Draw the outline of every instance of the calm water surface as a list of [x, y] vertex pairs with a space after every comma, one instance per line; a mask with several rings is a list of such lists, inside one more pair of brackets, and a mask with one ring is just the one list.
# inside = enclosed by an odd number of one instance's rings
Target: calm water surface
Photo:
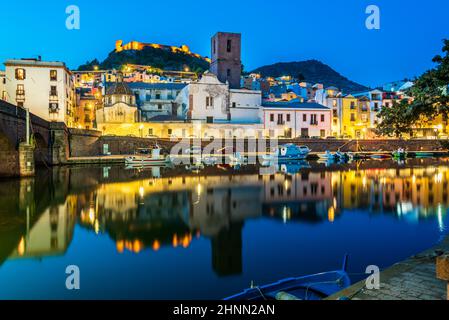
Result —
[[[359, 280], [366, 267], [372, 264], [384, 268], [433, 246], [447, 234], [449, 199], [449, 164], [445, 159], [428, 161], [416, 160], [400, 165], [390, 162], [372, 162], [331, 167], [315, 163], [304, 163], [296, 167], [279, 167], [276, 173], [261, 172], [255, 167], [231, 168], [226, 166], [206, 169], [198, 173], [187, 172], [184, 168], [157, 168], [141, 171], [113, 167], [61, 168], [51, 171], [41, 170], [35, 179], [0, 181], [0, 299], [35, 298], [80, 299], [91, 298], [110, 299], [219, 299], [240, 291], [251, 283], [264, 284], [284, 278], [337, 269], [345, 253], [351, 254], [349, 268], [354, 281]], [[81, 272], [81, 291], [68, 291], [65, 287], [67, 265], [78, 265]]]

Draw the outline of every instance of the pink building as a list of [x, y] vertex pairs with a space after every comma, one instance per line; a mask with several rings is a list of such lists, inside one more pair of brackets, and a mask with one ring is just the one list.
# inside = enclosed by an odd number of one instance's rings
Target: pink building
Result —
[[291, 138], [304, 137], [302, 138], [315, 137], [325, 138], [331, 135], [331, 121], [332, 117], [331, 110], [325, 106], [315, 103], [303, 103], [289, 101], [291, 102], [263, 102], [263, 121], [265, 130], [271, 138], [282, 137]]

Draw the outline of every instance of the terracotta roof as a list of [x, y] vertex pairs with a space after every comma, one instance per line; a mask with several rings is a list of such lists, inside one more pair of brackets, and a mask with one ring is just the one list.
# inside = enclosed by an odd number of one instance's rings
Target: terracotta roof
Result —
[[115, 83], [114, 83], [107, 88], [106, 94], [109, 95], [133, 95], [133, 92], [129, 86], [124, 82], [117, 82]]

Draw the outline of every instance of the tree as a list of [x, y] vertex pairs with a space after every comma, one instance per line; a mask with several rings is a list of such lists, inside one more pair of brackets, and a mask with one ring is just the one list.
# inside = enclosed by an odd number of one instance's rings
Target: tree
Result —
[[376, 128], [376, 132], [378, 135], [392, 137], [402, 138], [404, 133], [410, 133], [413, 125], [415, 124], [419, 117], [416, 113], [414, 113], [411, 105], [410, 105], [408, 100], [404, 99], [399, 102], [394, 101], [392, 106], [382, 108], [378, 115], [377, 115], [380, 121]]
[[414, 101], [412, 105], [413, 112], [427, 117], [431, 119], [440, 114], [444, 114], [449, 115], [449, 97], [448, 93], [449, 77], [449, 40], [444, 40], [443, 52], [443, 56], [437, 55], [432, 61], [437, 64], [435, 68], [426, 72], [416, 80], [414, 85], [411, 90], [411, 93], [414, 98]]

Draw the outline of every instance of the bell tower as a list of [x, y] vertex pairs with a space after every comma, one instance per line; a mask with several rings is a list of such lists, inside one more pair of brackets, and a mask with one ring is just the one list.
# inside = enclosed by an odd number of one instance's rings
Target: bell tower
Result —
[[215, 74], [220, 81], [224, 83], [228, 81], [231, 89], [236, 89], [240, 88], [241, 74], [241, 33], [236, 33], [219, 32], [213, 36], [211, 40], [211, 64], [210, 71]]

